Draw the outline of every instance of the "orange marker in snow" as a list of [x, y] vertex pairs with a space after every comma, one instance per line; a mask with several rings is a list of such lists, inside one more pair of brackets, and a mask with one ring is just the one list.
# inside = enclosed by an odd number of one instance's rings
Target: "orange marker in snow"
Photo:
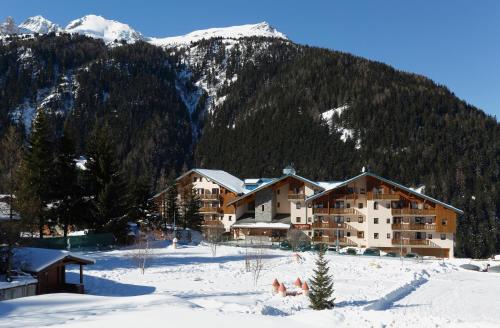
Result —
[[294, 284], [295, 286], [301, 288], [302, 284], [302, 280], [301, 282], [300, 278], [297, 278]]
[[280, 284], [276, 278], [275, 278], [272, 284], [273, 288], [273, 292], [276, 293], [277, 293], [280, 286]]
[[286, 288], [283, 283], [280, 283], [280, 285], [278, 291], [280, 295], [280, 296], [285, 297], [286, 295]]
[[303, 294], [307, 296], [309, 292], [309, 288], [307, 282], [304, 282], [302, 285]]

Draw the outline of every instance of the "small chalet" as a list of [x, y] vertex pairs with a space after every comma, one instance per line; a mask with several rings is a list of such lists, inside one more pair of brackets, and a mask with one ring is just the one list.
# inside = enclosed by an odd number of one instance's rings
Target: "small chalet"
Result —
[[[95, 264], [95, 260], [63, 250], [23, 247], [25, 248], [19, 248], [14, 251], [14, 267], [31, 274], [38, 281], [36, 291], [36, 295], [51, 293], [65, 292], [70, 293], [84, 293], [83, 274], [83, 265]], [[66, 265], [79, 265], [80, 270], [79, 283], [68, 283], [66, 280]]]

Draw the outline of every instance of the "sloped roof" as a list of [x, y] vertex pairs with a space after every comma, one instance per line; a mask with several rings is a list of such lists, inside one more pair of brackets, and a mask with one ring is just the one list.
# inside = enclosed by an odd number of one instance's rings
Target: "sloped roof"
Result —
[[322, 192], [312, 196], [306, 199], [306, 203], [312, 200], [322, 196], [338, 188], [346, 185], [353, 181], [357, 180], [359, 178], [366, 176], [370, 176], [392, 185], [408, 192], [438, 204], [442, 205], [442, 206], [451, 210], [459, 214], [463, 214], [464, 212], [457, 208], [438, 200], [409, 188], [402, 185], [393, 181], [389, 180], [370, 172], [365, 172], [358, 175], [343, 182], [334, 185], [330, 188], [325, 190]]
[[197, 173], [206, 178], [211, 180], [227, 189], [236, 193], [241, 194], [245, 192], [244, 186], [244, 182], [240, 179], [232, 175], [227, 172], [222, 170], [200, 169], [194, 168], [180, 176], [177, 180], [179, 180], [192, 173]]
[[52, 249], [25, 247], [22, 248], [16, 248], [14, 251], [14, 264], [18, 266], [23, 271], [36, 273], [41, 271], [60, 261], [67, 259], [74, 260], [77, 262], [84, 264], [94, 264], [96, 260], [85, 256], [78, 255], [69, 251]]
[[292, 177], [302, 181], [313, 185], [321, 189], [325, 189], [321, 185], [316, 182], [310, 180], [295, 174], [286, 174], [281, 177], [260, 185], [256, 188], [247, 192], [243, 195], [227, 203], [229, 205], [233, 204], [242, 199], [259, 191], [264, 189], [285, 179], [289, 177]]

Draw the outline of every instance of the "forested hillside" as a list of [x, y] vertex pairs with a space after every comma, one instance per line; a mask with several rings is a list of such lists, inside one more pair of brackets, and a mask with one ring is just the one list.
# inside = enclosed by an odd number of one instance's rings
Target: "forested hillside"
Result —
[[[457, 236], [457, 254], [465, 256], [486, 256], [500, 250], [500, 126], [495, 119], [454, 96], [450, 91], [424, 77], [395, 70], [389, 66], [340, 52], [298, 45], [287, 40], [264, 38], [245, 38], [230, 42], [220, 39], [203, 40], [187, 47], [161, 48], [143, 42], [111, 46], [87, 37], [50, 34], [33, 38], [12, 37], [3, 40], [0, 49], [0, 140], [12, 123], [29, 134], [31, 121], [36, 112], [44, 111], [49, 119], [55, 139], [67, 130], [76, 142], [77, 154], [84, 154], [90, 137], [98, 127], [108, 126], [114, 143], [118, 162], [129, 180], [146, 179], [151, 193], [159, 189], [161, 177], [172, 176], [191, 166], [223, 169], [241, 177], [278, 176], [285, 164], [294, 163], [299, 175], [319, 180], [339, 180], [358, 174], [363, 166], [370, 168], [373, 172], [408, 185], [426, 185], [425, 192], [464, 210]], [[0, 150], [0, 156], [10, 156]]]

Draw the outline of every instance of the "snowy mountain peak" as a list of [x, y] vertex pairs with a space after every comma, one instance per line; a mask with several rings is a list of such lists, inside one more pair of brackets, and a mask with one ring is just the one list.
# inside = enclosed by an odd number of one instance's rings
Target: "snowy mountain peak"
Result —
[[43, 16], [38, 15], [36, 16], [30, 17], [23, 22], [23, 23], [19, 25], [19, 29], [20, 33], [28, 34], [33, 33], [45, 34], [52, 32], [59, 32], [62, 30], [60, 26], [43, 17]]
[[245, 37], [251, 37], [255, 36], [287, 39], [286, 35], [278, 31], [265, 21], [257, 24], [250, 24], [219, 28], [212, 28], [194, 31], [182, 36], [178, 36], [162, 38], [150, 38], [150, 43], [160, 46], [170, 46], [189, 45], [190, 43], [205, 39], [216, 38], [233, 39], [237, 39]]
[[72, 21], [66, 27], [65, 31], [69, 33], [76, 33], [85, 35], [90, 37], [103, 39], [103, 41], [107, 43], [116, 40], [125, 40], [130, 44], [143, 39], [142, 34], [132, 29], [129, 25], [112, 20], [105, 19], [104, 17], [96, 15], [87, 15], [83, 17]]

